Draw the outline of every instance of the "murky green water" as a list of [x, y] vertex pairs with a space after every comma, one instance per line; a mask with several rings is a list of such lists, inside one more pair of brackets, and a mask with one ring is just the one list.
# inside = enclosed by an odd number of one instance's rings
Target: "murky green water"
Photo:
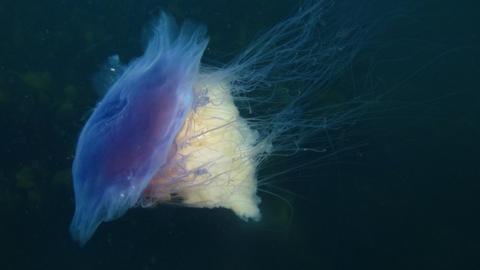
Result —
[[[480, 168], [478, 164], [480, 149], [480, 59], [479, 4], [472, 1], [385, 1], [369, 11], [371, 18], [382, 17], [383, 26], [348, 69], [340, 74], [337, 82], [331, 86], [340, 96], [365, 91], [376, 94], [388, 92], [373, 113], [350, 125], [347, 131], [337, 133], [339, 149], [354, 148], [314, 166], [282, 176], [280, 186], [295, 193], [277, 191], [287, 202], [263, 193], [264, 220], [259, 223], [245, 223], [226, 210], [210, 210], [163, 206], [152, 209], [134, 209], [117, 221], [102, 225], [87, 246], [80, 248], [70, 239], [68, 228], [74, 207], [71, 179], [71, 167], [77, 136], [99, 98], [92, 84], [93, 76], [108, 56], [116, 53], [125, 59], [131, 59], [142, 52], [142, 28], [163, 9], [180, 19], [190, 18], [208, 25], [211, 42], [205, 57], [222, 63], [241, 50], [261, 31], [290, 14], [300, 1], [289, 0], [225, 1], [218, 0], [204, 1], [14, 1], [0, 0], [0, 269], [479, 269], [478, 255], [480, 251], [479, 217]], [[312, 153], [299, 155], [297, 162], [307, 162], [316, 156]], [[273, 164], [264, 174], [277, 170]], [[278, 168], [285, 165], [279, 159]]]

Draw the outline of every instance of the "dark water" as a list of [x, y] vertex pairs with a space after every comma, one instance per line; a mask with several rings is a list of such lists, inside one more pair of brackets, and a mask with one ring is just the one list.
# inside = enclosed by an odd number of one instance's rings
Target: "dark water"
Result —
[[[261, 223], [245, 223], [226, 210], [191, 209], [167, 206], [150, 209], [134, 209], [117, 221], [102, 225], [86, 247], [80, 248], [69, 238], [68, 229], [74, 206], [70, 172], [76, 138], [98, 97], [92, 86], [93, 76], [107, 56], [116, 53], [127, 60], [141, 53], [142, 28], [163, 8], [180, 19], [192, 18], [208, 25], [211, 43], [206, 55], [221, 60], [240, 50], [261, 30], [284, 18], [298, 5], [298, 1], [219, 1], [14, 1], [0, 0], [0, 216], [0, 269], [379, 269], [480, 269], [479, 199], [480, 185], [480, 144], [477, 140], [480, 134], [480, 34], [478, 29], [480, 5], [473, 1], [392, 1], [372, 9], [370, 17], [381, 17], [391, 12], [391, 17], [348, 70], [341, 74], [336, 87], [352, 86], [352, 78], [373, 82], [378, 91], [390, 91], [377, 115], [350, 128], [349, 137], [362, 142], [362, 146], [338, 157], [336, 161], [312, 167], [284, 177], [310, 179], [286, 184], [297, 196], [282, 194], [292, 205], [264, 194], [261, 207], [265, 217]], [[339, 147], [355, 146], [355, 141], [345, 140]], [[299, 160], [312, 158], [304, 154]]]

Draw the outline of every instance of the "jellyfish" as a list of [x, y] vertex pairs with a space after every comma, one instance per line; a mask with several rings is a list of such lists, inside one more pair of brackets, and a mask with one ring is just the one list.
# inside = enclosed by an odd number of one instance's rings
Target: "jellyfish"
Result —
[[96, 107], [80, 133], [72, 169], [75, 198], [75, 211], [70, 230], [73, 239], [83, 245], [88, 241], [101, 223], [119, 218], [129, 209], [138, 206], [149, 207], [171, 202], [191, 207], [212, 208], [227, 208], [244, 220], [259, 220], [261, 216], [258, 192], [258, 168], [272, 156], [284, 154], [293, 155], [302, 148], [302, 143], [325, 129], [332, 127], [351, 115], [351, 111], [338, 114], [326, 121], [319, 113], [322, 109], [315, 104], [315, 96], [344, 68], [350, 63], [360, 48], [366, 32], [339, 18], [332, 17], [333, 1], [306, 1], [293, 15], [273, 26], [238, 55], [222, 66], [207, 64], [202, 57], [208, 44], [206, 27], [190, 21], [179, 24], [168, 14], [162, 12], [152, 25], [151, 36], [143, 55], [123, 66], [118, 56], [110, 56], [106, 72], [115, 75], [110, 86]]

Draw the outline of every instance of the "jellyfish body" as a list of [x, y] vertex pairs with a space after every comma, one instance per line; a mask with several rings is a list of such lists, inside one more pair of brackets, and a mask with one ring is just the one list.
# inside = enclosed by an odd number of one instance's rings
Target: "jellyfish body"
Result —
[[100, 223], [117, 217], [136, 204], [152, 177], [166, 166], [170, 156], [175, 155], [174, 140], [193, 104], [193, 84], [198, 72], [200, 58], [207, 43], [204, 29], [186, 24], [179, 33], [172, 32], [172, 20], [163, 14], [157, 26], [162, 35], [155, 35], [148, 45], [145, 55], [132, 63], [112, 86], [96, 108], [80, 134], [73, 166], [74, 186], [76, 198], [76, 208], [71, 227], [72, 236], [82, 243], [88, 239]]
[[[308, 2], [295, 14], [268, 31], [223, 69], [200, 65], [200, 60], [208, 42], [204, 28], [188, 22], [178, 27], [172, 18], [162, 13], [155, 26], [152, 37], [143, 56], [131, 62], [113, 84], [97, 106], [80, 134], [73, 166], [73, 175], [76, 207], [70, 230], [74, 239], [83, 245], [102, 222], [117, 218], [136, 205], [149, 206], [174, 200], [186, 206], [214, 208], [219, 207], [230, 209], [241, 218], [257, 220], [261, 217], [258, 205], [260, 200], [257, 194], [257, 169], [267, 157], [277, 152], [298, 150], [298, 145], [303, 139], [316, 133], [321, 124], [325, 129], [324, 120], [304, 116], [309, 107], [309, 99], [314, 90], [325, 85], [341, 67], [349, 63], [358, 48], [359, 40], [357, 32], [340, 33], [340, 29], [318, 31], [321, 14], [327, 10], [324, 2]], [[297, 94], [282, 103], [272, 102], [272, 89], [283, 84], [288, 86], [293, 82], [302, 82]], [[244, 111], [257, 112], [255, 116], [245, 115]]]

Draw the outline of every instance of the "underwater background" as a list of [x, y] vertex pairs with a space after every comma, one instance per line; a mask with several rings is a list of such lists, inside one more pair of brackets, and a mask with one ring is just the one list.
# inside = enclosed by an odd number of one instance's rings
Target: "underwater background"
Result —
[[[261, 193], [263, 219], [260, 223], [242, 221], [228, 210], [194, 209], [162, 205], [152, 209], [134, 208], [119, 220], [103, 224], [85, 247], [81, 248], [71, 240], [68, 230], [74, 208], [71, 174], [71, 166], [78, 134], [99, 98], [94, 86], [94, 76], [109, 55], [119, 54], [122, 59], [132, 59], [142, 53], [142, 30], [162, 9], [172, 14], [180, 21], [187, 18], [207, 25], [211, 41], [205, 56], [219, 62], [224, 62], [240, 51], [262, 31], [291, 14], [301, 4], [298, 0], [178, 1], [116, 0], [94, 1], [0, 0], [0, 269], [349, 269], [480, 269], [480, 218], [480, 143], [478, 139], [480, 135], [480, 3], [476, 1], [403, 1], [385, 0], [371, 9], [371, 18], [382, 18], [383, 25], [348, 69], [341, 73], [331, 87], [331, 102], [343, 101], [362, 92], [387, 93], [367, 117], [362, 115], [345, 130], [335, 132], [339, 154], [279, 177], [278, 197]], [[315, 153], [298, 155], [296, 162], [308, 162]], [[273, 174], [276, 169], [271, 166], [262, 174]], [[278, 171], [286, 165], [278, 161]]]

